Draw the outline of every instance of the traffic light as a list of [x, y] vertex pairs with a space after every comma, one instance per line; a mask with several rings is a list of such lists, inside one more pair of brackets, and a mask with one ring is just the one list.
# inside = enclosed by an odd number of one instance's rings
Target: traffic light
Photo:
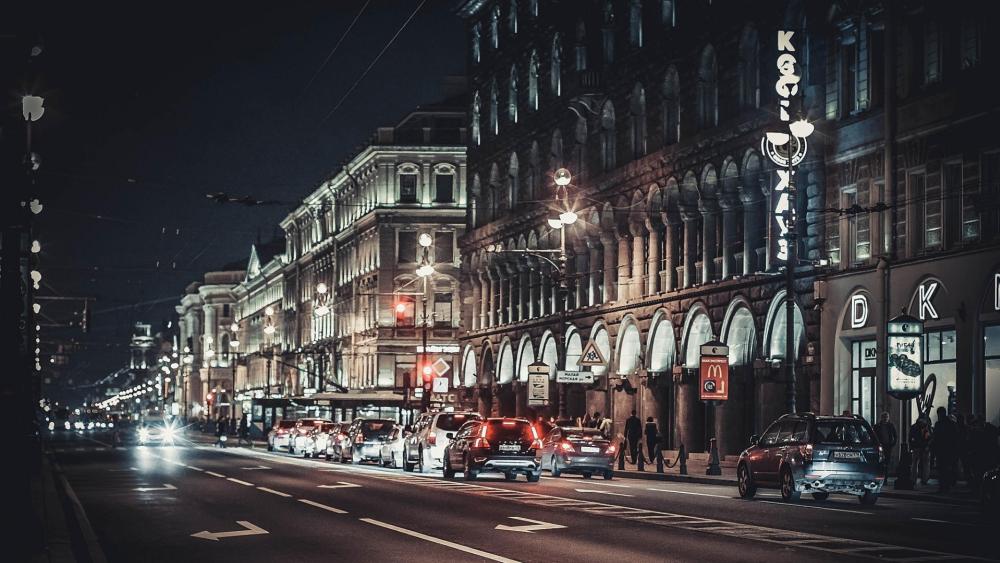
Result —
[[396, 327], [410, 327], [414, 326], [414, 301], [412, 297], [408, 296], [399, 296], [394, 305], [395, 321]]
[[214, 393], [208, 393], [206, 397], [206, 402], [209, 407], [213, 405], [215, 397], [214, 398]]
[[430, 383], [433, 377], [433, 371], [431, 365], [427, 364], [422, 366], [421, 371], [423, 378], [424, 383]]

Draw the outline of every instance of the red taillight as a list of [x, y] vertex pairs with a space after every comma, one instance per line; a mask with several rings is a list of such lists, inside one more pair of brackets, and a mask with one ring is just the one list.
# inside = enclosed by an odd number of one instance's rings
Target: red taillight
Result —
[[609, 445], [607, 449], [606, 450], [606, 454], [610, 455], [614, 455], [616, 451], [616, 446], [614, 445]]
[[473, 442], [472, 447], [475, 448], [489, 449], [491, 446], [490, 442], [486, 438], [480, 437]]
[[343, 440], [347, 438], [347, 435], [343, 433], [338, 433], [337, 438], [339, 440]]
[[544, 448], [543, 447], [542, 441], [538, 439], [534, 439], [531, 444], [530, 449], [536, 450]]
[[427, 440], [429, 445], [436, 445], [436, 433], [432, 432], [428, 434], [428, 436]]
[[364, 440], [364, 436], [360, 433], [356, 435], [355, 439], [355, 443], [358, 444], [363, 444]]
[[562, 442], [561, 444], [561, 448], [565, 451], [571, 452], [575, 450], [575, 449], [572, 443], [568, 442]]

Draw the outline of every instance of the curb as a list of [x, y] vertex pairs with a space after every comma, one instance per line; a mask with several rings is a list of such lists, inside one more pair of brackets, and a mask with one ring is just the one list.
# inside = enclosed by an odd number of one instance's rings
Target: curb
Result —
[[64, 474], [59, 464], [50, 458], [50, 466], [58, 484], [58, 491], [63, 497], [64, 503], [71, 512], [66, 514], [67, 524], [75, 528], [78, 535], [74, 534], [73, 550], [76, 555], [78, 561], [89, 561], [93, 563], [107, 563], [107, 560], [83, 507]]

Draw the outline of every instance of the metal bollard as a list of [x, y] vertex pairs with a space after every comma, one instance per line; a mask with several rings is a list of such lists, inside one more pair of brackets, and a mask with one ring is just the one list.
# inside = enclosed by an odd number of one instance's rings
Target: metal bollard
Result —
[[717, 441], [714, 437], [710, 439], [710, 458], [708, 467], [706, 469], [706, 475], [720, 475], [722, 474], [720, 465], [719, 454], [717, 447]]
[[680, 471], [679, 472], [680, 475], [688, 475], [687, 466], [687, 456], [686, 449], [683, 443], [682, 443], [679, 448]]
[[664, 473], [664, 463], [663, 459], [662, 450], [658, 444], [655, 450], [656, 456], [656, 473], [660, 474]]
[[619, 450], [618, 463], [618, 470], [625, 470], [625, 451], [624, 447]]
[[639, 449], [637, 451], [637, 470], [641, 472], [645, 472], [645, 462], [643, 453], [640, 445]]

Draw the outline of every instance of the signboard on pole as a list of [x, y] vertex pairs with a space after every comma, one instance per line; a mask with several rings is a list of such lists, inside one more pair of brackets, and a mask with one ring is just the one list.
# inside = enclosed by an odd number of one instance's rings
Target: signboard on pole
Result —
[[432, 382], [432, 389], [433, 393], [447, 393], [449, 389], [449, 382], [447, 377], [435, 377]]
[[574, 371], [558, 370], [556, 376], [556, 383], [575, 383], [592, 384], [594, 381], [594, 376], [592, 372], [588, 371]]
[[547, 372], [543, 374], [533, 373], [528, 374], [528, 393], [527, 402], [528, 406], [543, 406], [548, 404], [549, 388], [549, 381]]
[[728, 381], [729, 373], [728, 346], [717, 342], [710, 342], [701, 346], [699, 398], [704, 401], [723, 401], [728, 400], [728, 392], [729, 388]]
[[900, 315], [890, 320], [887, 326], [887, 357], [888, 363], [887, 380], [887, 390], [889, 394], [901, 400], [911, 399], [919, 395], [923, 386], [923, 360], [922, 349], [923, 323], [918, 319], [908, 315]]
[[547, 375], [550, 371], [550, 367], [545, 363], [540, 361], [536, 361], [529, 365], [527, 368], [529, 374], [543, 374]]
[[595, 340], [591, 339], [584, 348], [577, 363], [580, 367], [606, 366], [607, 362], [600, 350], [597, 346]]

